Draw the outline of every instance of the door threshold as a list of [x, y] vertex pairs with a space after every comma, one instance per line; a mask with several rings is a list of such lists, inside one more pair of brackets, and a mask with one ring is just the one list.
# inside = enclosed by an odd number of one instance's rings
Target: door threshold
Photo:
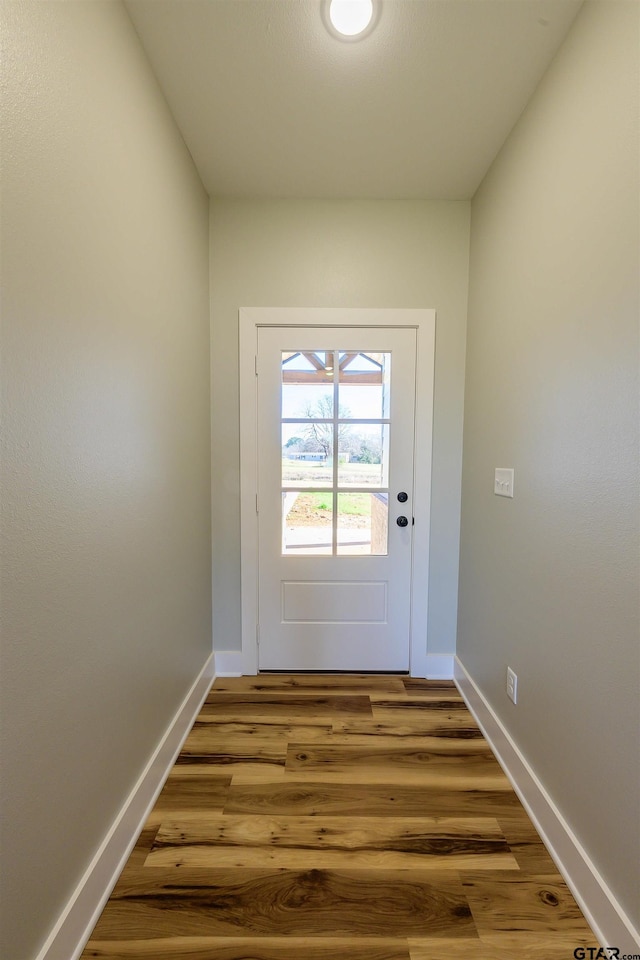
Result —
[[259, 670], [259, 675], [288, 675], [292, 674], [307, 675], [344, 675], [367, 676], [408, 676], [410, 671], [384, 671], [362, 670], [312, 670], [290, 669], [267, 669], [263, 670]]

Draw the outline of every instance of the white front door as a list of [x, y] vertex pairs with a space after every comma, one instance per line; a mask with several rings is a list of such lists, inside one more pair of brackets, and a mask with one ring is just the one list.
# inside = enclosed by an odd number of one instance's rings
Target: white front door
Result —
[[259, 547], [258, 582], [259, 670], [406, 671], [409, 667], [412, 562], [416, 330], [411, 328], [277, 327], [259, 328], [257, 370], [258, 543]]

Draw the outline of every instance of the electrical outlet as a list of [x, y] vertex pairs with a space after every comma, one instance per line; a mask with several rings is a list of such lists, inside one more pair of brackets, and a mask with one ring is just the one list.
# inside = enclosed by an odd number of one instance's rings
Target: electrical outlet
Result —
[[509, 666], [507, 670], [506, 691], [509, 698], [515, 705], [517, 702], [517, 687], [518, 679], [516, 674]]

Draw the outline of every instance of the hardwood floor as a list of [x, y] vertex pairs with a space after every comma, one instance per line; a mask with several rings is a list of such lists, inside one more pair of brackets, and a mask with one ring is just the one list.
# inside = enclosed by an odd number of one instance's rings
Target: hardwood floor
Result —
[[396, 677], [364, 676], [260, 676], [216, 681], [81, 958], [109, 960], [505, 960], [570, 960], [577, 945], [597, 947], [588, 925], [453, 684]]

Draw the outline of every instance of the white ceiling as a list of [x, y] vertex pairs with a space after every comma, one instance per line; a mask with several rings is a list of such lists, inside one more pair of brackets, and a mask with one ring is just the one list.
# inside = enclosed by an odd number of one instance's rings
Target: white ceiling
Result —
[[320, 0], [128, 0], [127, 8], [206, 187], [212, 196], [263, 197], [467, 199], [472, 196], [565, 36], [581, 4], [581, 0], [383, 0], [379, 21], [373, 33], [358, 42], [343, 42], [330, 35], [323, 24]]

